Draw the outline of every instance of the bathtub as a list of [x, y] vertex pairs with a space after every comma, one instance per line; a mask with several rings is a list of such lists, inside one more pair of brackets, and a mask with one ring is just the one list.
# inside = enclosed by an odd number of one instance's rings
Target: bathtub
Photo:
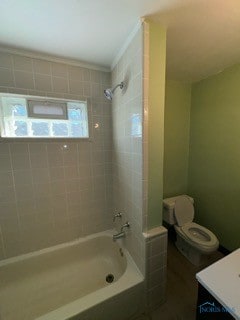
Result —
[[120, 320], [127, 319], [143, 311], [143, 294], [144, 290], [143, 277], [128, 252], [117, 242], [112, 241], [112, 230], [85, 237], [73, 242], [63, 244], [28, 254], [5, 260], [0, 262], [0, 320], [64, 320], [68, 319], [85, 320], [105, 320], [109, 319]]

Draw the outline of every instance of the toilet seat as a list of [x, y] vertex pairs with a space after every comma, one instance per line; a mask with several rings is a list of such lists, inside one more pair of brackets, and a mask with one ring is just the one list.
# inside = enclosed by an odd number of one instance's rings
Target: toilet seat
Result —
[[[190, 223], [182, 227], [180, 227], [176, 225], [174, 226], [177, 233], [181, 238], [185, 239], [186, 242], [190, 244], [201, 252], [207, 254], [208, 254], [216, 250], [217, 250], [218, 246], [219, 246], [219, 242], [216, 236], [209, 230], [195, 223]], [[206, 233], [209, 237], [209, 241], [200, 241], [202, 240], [196, 238], [189, 230], [189, 229], [194, 228], [196, 229], [201, 231], [199, 232], [204, 232], [204, 234]]]
[[176, 199], [175, 204], [175, 217], [178, 225], [175, 225], [175, 229], [179, 235], [183, 237], [186, 241], [190, 243], [201, 251], [207, 253], [215, 250], [219, 247], [219, 242], [217, 238], [211, 231], [204, 227], [196, 223], [192, 222], [194, 217], [194, 209], [193, 205], [187, 196], [183, 196]]
[[188, 223], [181, 227], [182, 231], [190, 240], [195, 242], [200, 245], [206, 247], [214, 247], [218, 242], [218, 241], [215, 235], [208, 229], [196, 223], [191, 222], [193, 223]]

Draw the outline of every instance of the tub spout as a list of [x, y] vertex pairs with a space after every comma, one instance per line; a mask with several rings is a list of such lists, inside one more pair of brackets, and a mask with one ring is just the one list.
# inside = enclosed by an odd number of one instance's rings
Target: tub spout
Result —
[[125, 232], [120, 232], [118, 233], [113, 235], [113, 239], [114, 241], [121, 238], [125, 237]]
[[130, 226], [129, 222], [126, 222], [123, 226], [122, 224], [121, 231], [118, 233], [113, 235], [113, 239], [114, 241], [120, 238], [121, 238], [125, 237], [126, 233], [125, 235], [124, 228], [129, 228]]

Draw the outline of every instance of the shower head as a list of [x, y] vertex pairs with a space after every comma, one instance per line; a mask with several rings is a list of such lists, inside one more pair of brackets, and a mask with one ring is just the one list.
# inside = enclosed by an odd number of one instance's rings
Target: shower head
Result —
[[112, 90], [110, 89], [112, 88], [107, 88], [109, 89], [105, 89], [104, 92], [105, 97], [109, 100], [112, 100], [113, 94]]
[[116, 85], [113, 89], [111, 88], [105, 89], [104, 92], [105, 97], [109, 100], [112, 100], [114, 92], [117, 88], [117, 87], [121, 87], [119, 88], [122, 89], [124, 88], [124, 84], [122, 81], [120, 84]]

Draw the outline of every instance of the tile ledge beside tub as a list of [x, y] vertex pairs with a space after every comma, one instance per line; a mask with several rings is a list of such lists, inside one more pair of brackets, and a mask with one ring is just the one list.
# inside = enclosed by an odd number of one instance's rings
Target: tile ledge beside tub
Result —
[[162, 226], [159, 226], [152, 229], [148, 230], [147, 231], [143, 233], [143, 235], [147, 242], [148, 241], [149, 241], [156, 237], [159, 237], [161, 235], [166, 235], [168, 231], [167, 230], [166, 228]]
[[143, 233], [145, 239], [146, 253], [146, 298], [147, 308], [150, 312], [158, 307], [165, 301], [166, 293], [167, 264], [167, 245], [168, 233], [166, 227], [160, 226], [147, 231]]

